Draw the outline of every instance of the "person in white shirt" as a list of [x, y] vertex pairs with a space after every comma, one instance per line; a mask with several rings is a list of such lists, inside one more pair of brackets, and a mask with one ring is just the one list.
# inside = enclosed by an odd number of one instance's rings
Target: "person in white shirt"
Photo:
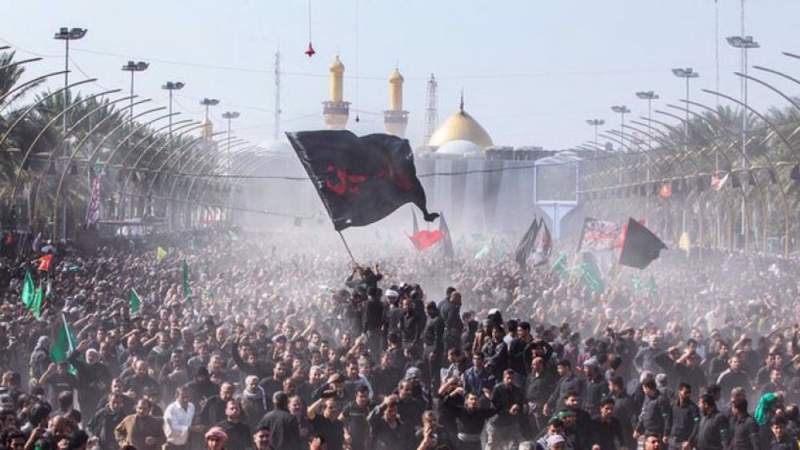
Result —
[[164, 433], [167, 439], [165, 450], [188, 450], [188, 445], [189, 437], [195, 412], [195, 405], [189, 401], [190, 396], [188, 390], [184, 387], [178, 387], [176, 390], [176, 400], [172, 403], [168, 405], [164, 412]]

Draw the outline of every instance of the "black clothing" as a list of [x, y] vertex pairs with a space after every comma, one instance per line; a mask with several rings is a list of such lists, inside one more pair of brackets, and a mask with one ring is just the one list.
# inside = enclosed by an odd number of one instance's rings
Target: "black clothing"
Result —
[[796, 440], [786, 435], [781, 439], [777, 441], [774, 436], [774, 434], [768, 450], [798, 450], [798, 444]]
[[655, 433], [661, 436], [666, 436], [669, 431], [667, 427], [671, 419], [672, 409], [667, 397], [656, 391], [656, 395], [652, 397], [646, 395], [639, 418], [636, 429], [640, 434], [649, 433]]
[[[513, 384], [507, 385], [503, 383], [499, 383], [493, 390], [491, 399], [493, 406], [497, 411], [497, 417], [494, 422], [497, 427], [502, 427], [511, 426], [517, 420], [519, 416], [523, 414], [524, 395], [521, 389]], [[519, 405], [519, 412], [516, 416], [512, 416], [509, 411], [513, 405]]]
[[100, 450], [117, 450], [119, 447], [114, 434], [114, 429], [128, 414], [122, 410], [113, 413], [108, 407], [102, 407], [89, 422], [87, 427], [95, 437], [99, 439]]
[[696, 447], [697, 450], [722, 450], [729, 435], [729, 424], [727, 418], [718, 411], [715, 410], [709, 414], [702, 415], [698, 431]]
[[548, 403], [551, 410], [555, 410], [562, 407], [567, 394], [571, 392], [575, 392], [582, 398], [584, 398], [586, 391], [586, 383], [583, 378], [573, 373], [560, 378], [556, 387], [553, 391], [549, 398]]
[[364, 450], [367, 448], [369, 435], [369, 425], [367, 419], [370, 410], [369, 407], [360, 408], [355, 402], [352, 402], [343, 409], [342, 413], [344, 421], [344, 425], [351, 437], [351, 444], [352, 450]]
[[298, 424], [296, 418], [287, 411], [280, 409], [276, 409], [265, 415], [260, 422], [258, 427], [265, 426], [270, 429], [271, 442], [274, 450], [299, 450], [302, 444], [300, 441]]
[[322, 414], [318, 414], [310, 421], [314, 433], [322, 435], [325, 438], [327, 450], [342, 450], [344, 443], [344, 426], [342, 422], [337, 419], [331, 420], [327, 419]]
[[596, 444], [600, 446], [601, 450], [617, 450], [617, 441], [622, 445], [624, 441], [622, 433], [622, 427], [618, 419], [612, 416], [609, 421], [604, 421], [598, 418], [591, 421], [590, 430], [590, 442], [592, 445]]
[[215, 424], [224, 430], [228, 436], [228, 439], [225, 444], [226, 450], [245, 450], [252, 447], [252, 434], [249, 426], [242, 422], [231, 422], [229, 419]]
[[690, 400], [681, 403], [674, 401], [672, 405], [671, 423], [669, 429], [669, 436], [679, 443], [694, 441], [697, 435], [700, 421], [700, 411], [696, 404]]
[[215, 395], [207, 400], [197, 415], [197, 419], [199, 423], [209, 426], [209, 427], [215, 424], [226, 420], [227, 418], [225, 414], [226, 405], [227, 401], [222, 399], [219, 395]]
[[728, 446], [728, 450], [759, 450], [759, 429], [753, 418], [748, 415], [743, 417], [731, 417], [730, 422], [731, 429], [730, 436], [730, 442]]

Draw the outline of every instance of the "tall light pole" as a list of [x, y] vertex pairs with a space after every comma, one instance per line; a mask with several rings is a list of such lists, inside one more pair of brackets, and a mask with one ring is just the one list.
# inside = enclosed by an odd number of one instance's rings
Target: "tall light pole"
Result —
[[611, 110], [616, 113], [620, 114], [620, 131], [621, 133], [620, 148], [623, 152], [624, 150], [625, 137], [624, 130], [624, 116], [632, 111], [624, 105], [616, 105], [611, 107]]
[[659, 99], [659, 96], [652, 91], [642, 91], [636, 92], [636, 96], [640, 99], [647, 100], [648, 106], [648, 151], [652, 150], [652, 126], [651, 122], [652, 110], [652, 101]]
[[231, 152], [231, 121], [239, 117], [241, 113], [234, 111], [227, 111], [223, 113], [222, 117], [227, 120], [227, 145], [228, 167], [228, 171], [232, 167]]
[[[744, 36], [744, 0], [742, 0], [742, 35], [738, 36], [731, 36], [726, 38], [727, 42], [733, 47], [741, 50], [741, 67], [742, 73], [746, 76], [740, 77], [741, 87], [741, 100], [744, 105], [742, 109], [741, 133], [742, 168], [746, 173], [748, 170], [747, 155], [746, 151], [747, 133], [747, 118], [749, 114], [747, 109], [748, 97], [748, 80], [747, 76], [748, 72], [748, 50], [754, 48], [760, 48], [759, 43], [751, 36]], [[741, 216], [741, 228], [745, 241], [745, 250], [747, 250], [748, 234], [746, 223], [747, 216], [746, 211], [746, 202], [744, 194], [742, 197]]]
[[206, 127], [204, 127], [204, 134], [207, 139], [210, 139], [211, 132], [208, 126], [210, 124], [209, 115], [209, 111], [211, 106], [215, 106], [220, 103], [220, 99], [207, 98], [203, 98], [199, 103], [205, 107], [205, 123]]
[[131, 73], [130, 84], [130, 100], [129, 111], [130, 127], [133, 128], [133, 114], [134, 92], [134, 78], [136, 72], [142, 72], [148, 69], [149, 65], [150, 64], [142, 61], [135, 62], [129, 60], [127, 64], [122, 66], [122, 71], [128, 71]]
[[170, 116], [169, 121], [169, 133], [170, 139], [172, 136], [172, 117], [171, 115], [173, 111], [173, 91], [182, 89], [186, 85], [182, 82], [177, 82], [167, 81], [163, 86], [162, 84], [162, 89], [165, 89], [169, 91], [169, 112]]
[[585, 121], [589, 125], [594, 127], [594, 143], [596, 148], [595, 151], [595, 158], [599, 157], [598, 131], [598, 127], [604, 125], [605, 121], [602, 119], [589, 119]]
[[[78, 40], [83, 38], [86, 34], [88, 30], [84, 28], [72, 27], [74, 28], [62, 27], [54, 35], [54, 39], [59, 40], [63, 40], [65, 43], [65, 71], [63, 112], [67, 109], [69, 102], [69, 44], [71, 40]], [[63, 116], [62, 132], [66, 140], [67, 126], [67, 116], [66, 112]]]
[[672, 73], [677, 77], [685, 79], [685, 98], [687, 102], [686, 105], [686, 119], [684, 122], [684, 150], [688, 150], [688, 132], [690, 100], [690, 79], [699, 77], [699, 73], [694, 71], [690, 66], [685, 68], [673, 68]]

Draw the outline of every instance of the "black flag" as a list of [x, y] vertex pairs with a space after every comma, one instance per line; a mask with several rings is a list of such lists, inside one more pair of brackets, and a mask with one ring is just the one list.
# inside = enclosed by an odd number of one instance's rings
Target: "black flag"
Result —
[[337, 231], [353, 226], [365, 226], [384, 218], [405, 203], [411, 202], [421, 209], [426, 221], [434, 221], [439, 215], [427, 212], [425, 192], [416, 175], [412, 151], [407, 140], [385, 134], [375, 134], [359, 137], [347, 130], [325, 130], [287, 133], [288, 138], [317, 190]]
[[630, 218], [628, 223], [627, 230], [620, 258], [620, 264], [626, 266], [642, 269], [646, 268], [650, 263], [659, 257], [661, 250], [667, 248], [665, 244], [653, 233], [634, 219]]
[[534, 249], [538, 232], [540, 228], [541, 224], [537, 218], [535, 218], [518, 245], [515, 254], [515, 260], [521, 267], [525, 267], [527, 264], [527, 259]]
[[444, 214], [442, 213], [439, 218], [439, 231], [443, 234], [442, 243], [442, 250], [443, 256], [447, 259], [452, 259], [454, 256], [454, 251], [453, 244], [449, 228], [446, 222]]

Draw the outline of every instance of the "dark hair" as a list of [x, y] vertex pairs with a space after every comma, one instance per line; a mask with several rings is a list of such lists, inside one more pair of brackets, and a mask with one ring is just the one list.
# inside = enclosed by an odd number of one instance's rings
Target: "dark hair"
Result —
[[576, 397], [580, 398], [580, 394], [576, 391], [572, 390], [570, 391], [568, 391], [564, 397], [565, 399], [571, 397]]
[[602, 407], [606, 405], [615, 405], [615, 402], [613, 398], [607, 397], [600, 401], [600, 407]]
[[527, 331], [530, 332], [531, 328], [531, 326], [529, 322], [524, 321], [519, 323], [518, 327]]
[[369, 390], [368, 386], [364, 384], [360, 384], [356, 389], [356, 393], [358, 393], [369, 394]]
[[719, 385], [717, 384], [710, 384], [705, 387], [705, 393], [709, 394], [715, 397], [721, 393], [721, 389]]
[[61, 409], [67, 409], [71, 407], [73, 403], [73, 393], [70, 391], [61, 391], [57, 397], [58, 404]]
[[38, 403], [31, 409], [29, 421], [32, 425], [37, 425], [48, 418], [52, 411], [52, 409], [50, 405], [46, 403]]
[[617, 387], [624, 388], [625, 386], [624, 378], [618, 375], [615, 375], [610, 380], [611, 384]]
[[273, 403], [276, 409], [280, 409], [284, 410], [288, 409], [288, 398], [287, 394], [281, 391], [279, 391], [274, 393], [273, 398]]
[[680, 384], [679, 382], [679, 390], [687, 389], [691, 391], [692, 389], [691, 385], [685, 382], [681, 382]]
[[786, 418], [780, 416], [776, 416], [770, 421], [770, 425], [775, 425], [784, 426], [784, 428], [787, 424], [787, 422]]
[[748, 408], [748, 403], [746, 399], [747, 398], [736, 398], [732, 403], [732, 407], [737, 410], [743, 412], [747, 412]]
[[562, 359], [558, 361], [557, 366], [560, 366], [572, 369], [572, 365], [571, 362], [567, 359]]
[[271, 434], [271, 431], [269, 427], [264, 425], [260, 426], [252, 433], [255, 434], [256, 434], [260, 432], [265, 432], [269, 434]]
[[15, 439], [21, 439], [26, 440], [25, 436], [21, 431], [12, 429], [5, 433], [4, 440], [3, 442], [6, 447], [10, 447], [10, 443]]
[[651, 378], [645, 380], [642, 384], [643, 387], [648, 389], [651, 390], [657, 390], [657, 385], [655, 380]]
[[446, 296], [448, 296], [449, 297], [452, 293], [456, 291], [456, 288], [449, 286], [446, 290]]
[[701, 400], [708, 405], [712, 407], [716, 407], [716, 402], [715, 398], [712, 394], [708, 393], [704, 393], [706, 394], [701, 395], [700, 400]]

